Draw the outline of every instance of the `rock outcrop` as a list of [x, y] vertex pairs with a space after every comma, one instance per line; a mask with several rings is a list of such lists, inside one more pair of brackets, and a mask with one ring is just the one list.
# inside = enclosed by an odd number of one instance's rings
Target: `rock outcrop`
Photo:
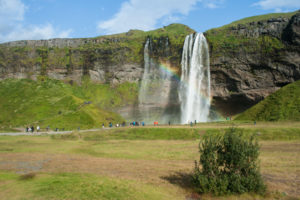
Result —
[[213, 97], [215, 107], [225, 115], [234, 115], [250, 107], [285, 85], [300, 79], [300, 12], [296, 12], [292, 17], [274, 17], [247, 23], [240, 22], [206, 32], [206, 36], [210, 44], [211, 56], [211, 74]]

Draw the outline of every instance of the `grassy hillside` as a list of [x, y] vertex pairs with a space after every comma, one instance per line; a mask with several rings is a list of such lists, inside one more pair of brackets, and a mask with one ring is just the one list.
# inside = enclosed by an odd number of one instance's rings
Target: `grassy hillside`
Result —
[[227, 25], [220, 27], [223, 28], [235, 26], [239, 24], [247, 24], [260, 21], [265, 21], [272, 18], [281, 18], [279, 17], [286, 18], [290, 18], [298, 12], [296, 10], [295, 12], [281, 13], [273, 13], [262, 15], [253, 16], [245, 18], [244, 18], [240, 20], [235, 21]]
[[250, 17], [239, 20], [226, 25], [221, 27], [212, 29], [205, 32], [205, 35], [213, 51], [213, 58], [223, 55], [234, 57], [238, 54], [242, 52], [246, 52], [248, 54], [260, 52], [264, 55], [273, 55], [285, 47], [284, 43], [278, 38], [274, 37], [270, 35], [259, 35], [258, 37], [246, 36], [247, 34], [245, 32], [242, 34], [238, 34], [239, 27], [244, 27], [243, 31], [250, 32], [262, 27], [257, 24], [257, 22], [266, 22], [270, 19], [275, 18], [285, 18], [289, 19], [298, 12], [291, 12], [289, 13], [275, 13], [269, 14]]
[[1, 112], [0, 119], [0, 126], [5, 127], [23, 127], [33, 125], [35, 126], [39, 124], [43, 128], [49, 125], [52, 129], [57, 128], [73, 129], [78, 127], [85, 128], [100, 127], [102, 123], [115, 122], [119, 123], [123, 121], [122, 117], [117, 114], [110, 111], [119, 106], [127, 104], [131, 104], [136, 100], [137, 88], [136, 84], [126, 83], [122, 84], [112, 89], [109, 85], [103, 84], [92, 84], [85, 80], [82, 86], [66, 84], [60, 81], [47, 79], [38, 81], [34, 81], [26, 79], [20, 80], [6, 80], [0, 82], [0, 108]]
[[300, 121], [300, 80], [299, 80], [282, 88], [276, 92], [272, 94], [265, 99], [246, 111], [238, 116], [237, 116], [236, 120], [246, 120], [269, 121], [278, 121], [291, 120], [295, 120]]

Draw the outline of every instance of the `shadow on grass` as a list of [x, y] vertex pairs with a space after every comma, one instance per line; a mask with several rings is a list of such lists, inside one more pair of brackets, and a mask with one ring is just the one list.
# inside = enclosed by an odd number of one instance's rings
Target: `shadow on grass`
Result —
[[167, 176], [159, 177], [162, 179], [167, 181], [172, 184], [179, 186], [185, 189], [194, 189], [192, 173], [180, 172], [174, 172], [176, 173]]
[[190, 171], [190, 173], [182, 172], [174, 172], [176, 173], [166, 176], [159, 177], [164, 180], [165, 180], [174, 185], [176, 185], [188, 191], [189, 193], [190, 194], [186, 196], [186, 199], [191, 200], [196, 200], [200, 199], [201, 195], [196, 192], [196, 189], [193, 183], [193, 175]]

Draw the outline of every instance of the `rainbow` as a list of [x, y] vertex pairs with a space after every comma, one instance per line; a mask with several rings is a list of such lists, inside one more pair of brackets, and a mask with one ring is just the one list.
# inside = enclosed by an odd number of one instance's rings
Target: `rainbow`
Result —
[[168, 61], [161, 60], [160, 59], [159, 64], [160, 69], [166, 73], [174, 78], [177, 82], [181, 82], [180, 73], [179, 69], [172, 66], [170, 62]]
[[[180, 72], [179, 68], [173, 67], [171, 63], [168, 61], [163, 60], [159, 60], [159, 65], [160, 69], [169, 75], [179, 83], [182, 84], [186, 85], [189, 84], [181, 80]], [[201, 97], [205, 98], [209, 98], [211, 101], [211, 97], [209, 97], [206, 95], [205, 95], [199, 91], [198, 93]]]

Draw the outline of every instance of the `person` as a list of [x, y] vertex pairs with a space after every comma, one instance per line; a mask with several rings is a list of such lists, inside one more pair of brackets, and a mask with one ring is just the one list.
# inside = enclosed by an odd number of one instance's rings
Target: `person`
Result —
[[26, 130], [27, 133], [29, 129], [27, 125]]
[[193, 126], [193, 122], [191, 120], [190, 124], [191, 128]]
[[145, 126], [145, 122], [143, 120], [142, 125], [143, 126]]
[[31, 128], [29, 126], [28, 131], [29, 132], [31, 132]]
[[112, 122], [109, 122], [109, 126], [111, 129], [112, 125]]
[[50, 126], [48, 125], [46, 129], [48, 132], [50, 127]]
[[194, 122], [195, 126], [196, 124], [196, 119]]
[[32, 125], [31, 130], [33, 134], [34, 131], [34, 127]]
[[102, 127], [103, 129], [105, 127], [103, 122]]
[[40, 126], [38, 124], [37, 128], [37, 132], [41, 131], [40, 130]]
[[168, 124], [170, 127], [171, 122], [169, 120]]

